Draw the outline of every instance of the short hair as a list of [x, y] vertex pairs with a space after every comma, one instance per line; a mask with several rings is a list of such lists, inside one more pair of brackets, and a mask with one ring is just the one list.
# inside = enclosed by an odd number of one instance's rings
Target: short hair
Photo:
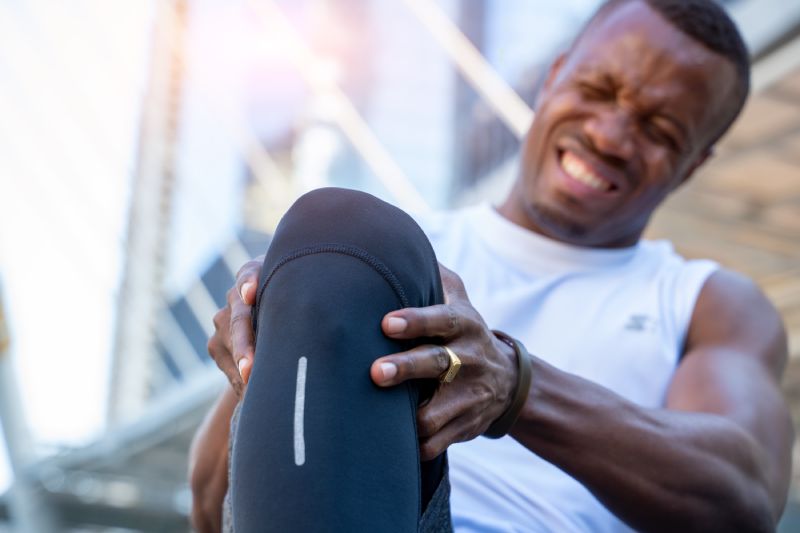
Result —
[[[716, 142], [729, 128], [739, 115], [749, 95], [751, 82], [750, 56], [747, 47], [737, 26], [725, 10], [715, 0], [638, 0], [645, 3], [663, 17], [677, 29], [705, 47], [730, 61], [736, 69], [737, 83], [733, 95], [735, 99], [731, 101], [731, 108], [719, 131], [715, 133], [710, 144]], [[591, 26], [594, 21], [611, 10], [633, 0], [607, 0], [599, 8], [582, 30], [581, 35]]]

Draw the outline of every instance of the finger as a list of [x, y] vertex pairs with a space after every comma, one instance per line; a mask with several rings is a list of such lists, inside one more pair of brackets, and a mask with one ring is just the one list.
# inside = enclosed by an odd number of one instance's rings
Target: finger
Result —
[[251, 314], [251, 306], [245, 304], [238, 298], [234, 298], [231, 304], [230, 332], [232, 359], [245, 385], [248, 381], [254, 357], [254, 335]]
[[254, 305], [256, 298], [256, 289], [264, 258], [263, 254], [257, 258], [246, 263], [242, 266], [236, 276], [236, 288], [242, 302], [248, 305]]
[[[231, 306], [227, 305], [214, 315], [213, 320], [215, 331], [207, 344], [208, 353], [230, 381], [235, 391], [239, 394], [242, 385], [242, 381], [234, 361], [231, 351], [230, 328]], [[235, 289], [230, 289], [227, 295], [228, 301], [233, 301], [239, 298], [235, 294]]]
[[452, 421], [464, 415], [470, 406], [461, 401], [456, 394], [449, 393], [454, 389], [446, 387], [440, 387], [436, 392], [430, 402], [417, 409], [417, 429], [420, 440], [430, 438], [438, 433]]
[[394, 354], [377, 359], [371, 366], [370, 373], [372, 379], [378, 386], [391, 386], [412, 379], [436, 378], [445, 372], [449, 367], [450, 359], [443, 347], [438, 345], [422, 345], [411, 350]]
[[469, 319], [459, 314], [458, 309], [452, 305], [446, 304], [419, 308], [407, 308], [389, 313], [382, 319], [382, 329], [387, 336], [398, 339], [413, 339], [423, 337], [439, 337], [449, 339], [462, 335], [465, 325], [469, 324]]
[[218, 367], [227, 377], [237, 395], [240, 396], [244, 383], [235, 364], [233, 358], [228, 350], [216, 334], [208, 340], [207, 347], [209, 353], [214, 360]]
[[440, 277], [442, 281], [445, 303], [448, 304], [457, 299], [466, 299], [467, 297], [465, 288], [461, 279], [455, 272], [445, 267], [442, 263], [438, 263]]
[[468, 440], [472, 435], [473, 424], [468, 416], [464, 415], [454, 419], [447, 424], [438, 432], [434, 435], [420, 440], [420, 461], [429, 461], [439, 456], [452, 444]]

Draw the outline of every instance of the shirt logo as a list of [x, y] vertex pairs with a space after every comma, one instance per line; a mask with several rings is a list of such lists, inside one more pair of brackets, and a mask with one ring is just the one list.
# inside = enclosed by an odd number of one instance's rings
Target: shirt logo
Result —
[[645, 332], [646, 331], [655, 331], [658, 322], [653, 318], [647, 315], [641, 314], [634, 314], [629, 317], [628, 321], [624, 327], [624, 329], [631, 331]]

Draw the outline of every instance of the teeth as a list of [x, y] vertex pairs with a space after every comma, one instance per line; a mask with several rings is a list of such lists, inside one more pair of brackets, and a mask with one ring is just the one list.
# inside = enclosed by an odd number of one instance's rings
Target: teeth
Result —
[[594, 189], [602, 191], [609, 191], [612, 185], [595, 174], [579, 159], [568, 151], [562, 156], [562, 166], [567, 173], [574, 179]]

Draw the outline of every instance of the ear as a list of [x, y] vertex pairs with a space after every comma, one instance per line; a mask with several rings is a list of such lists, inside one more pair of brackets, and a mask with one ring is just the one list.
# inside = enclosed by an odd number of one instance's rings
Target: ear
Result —
[[566, 59], [566, 53], [562, 51], [551, 64], [549, 68], [545, 79], [537, 94], [536, 103], [538, 107], [539, 101], [543, 94], [549, 91], [558, 75]]
[[688, 181], [690, 177], [694, 175], [698, 168], [700, 167], [713, 157], [715, 154], [714, 146], [710, 146], [700, 153], [694, 162], [688, 168], [678, 184], [676, 185], [676, 189]]

